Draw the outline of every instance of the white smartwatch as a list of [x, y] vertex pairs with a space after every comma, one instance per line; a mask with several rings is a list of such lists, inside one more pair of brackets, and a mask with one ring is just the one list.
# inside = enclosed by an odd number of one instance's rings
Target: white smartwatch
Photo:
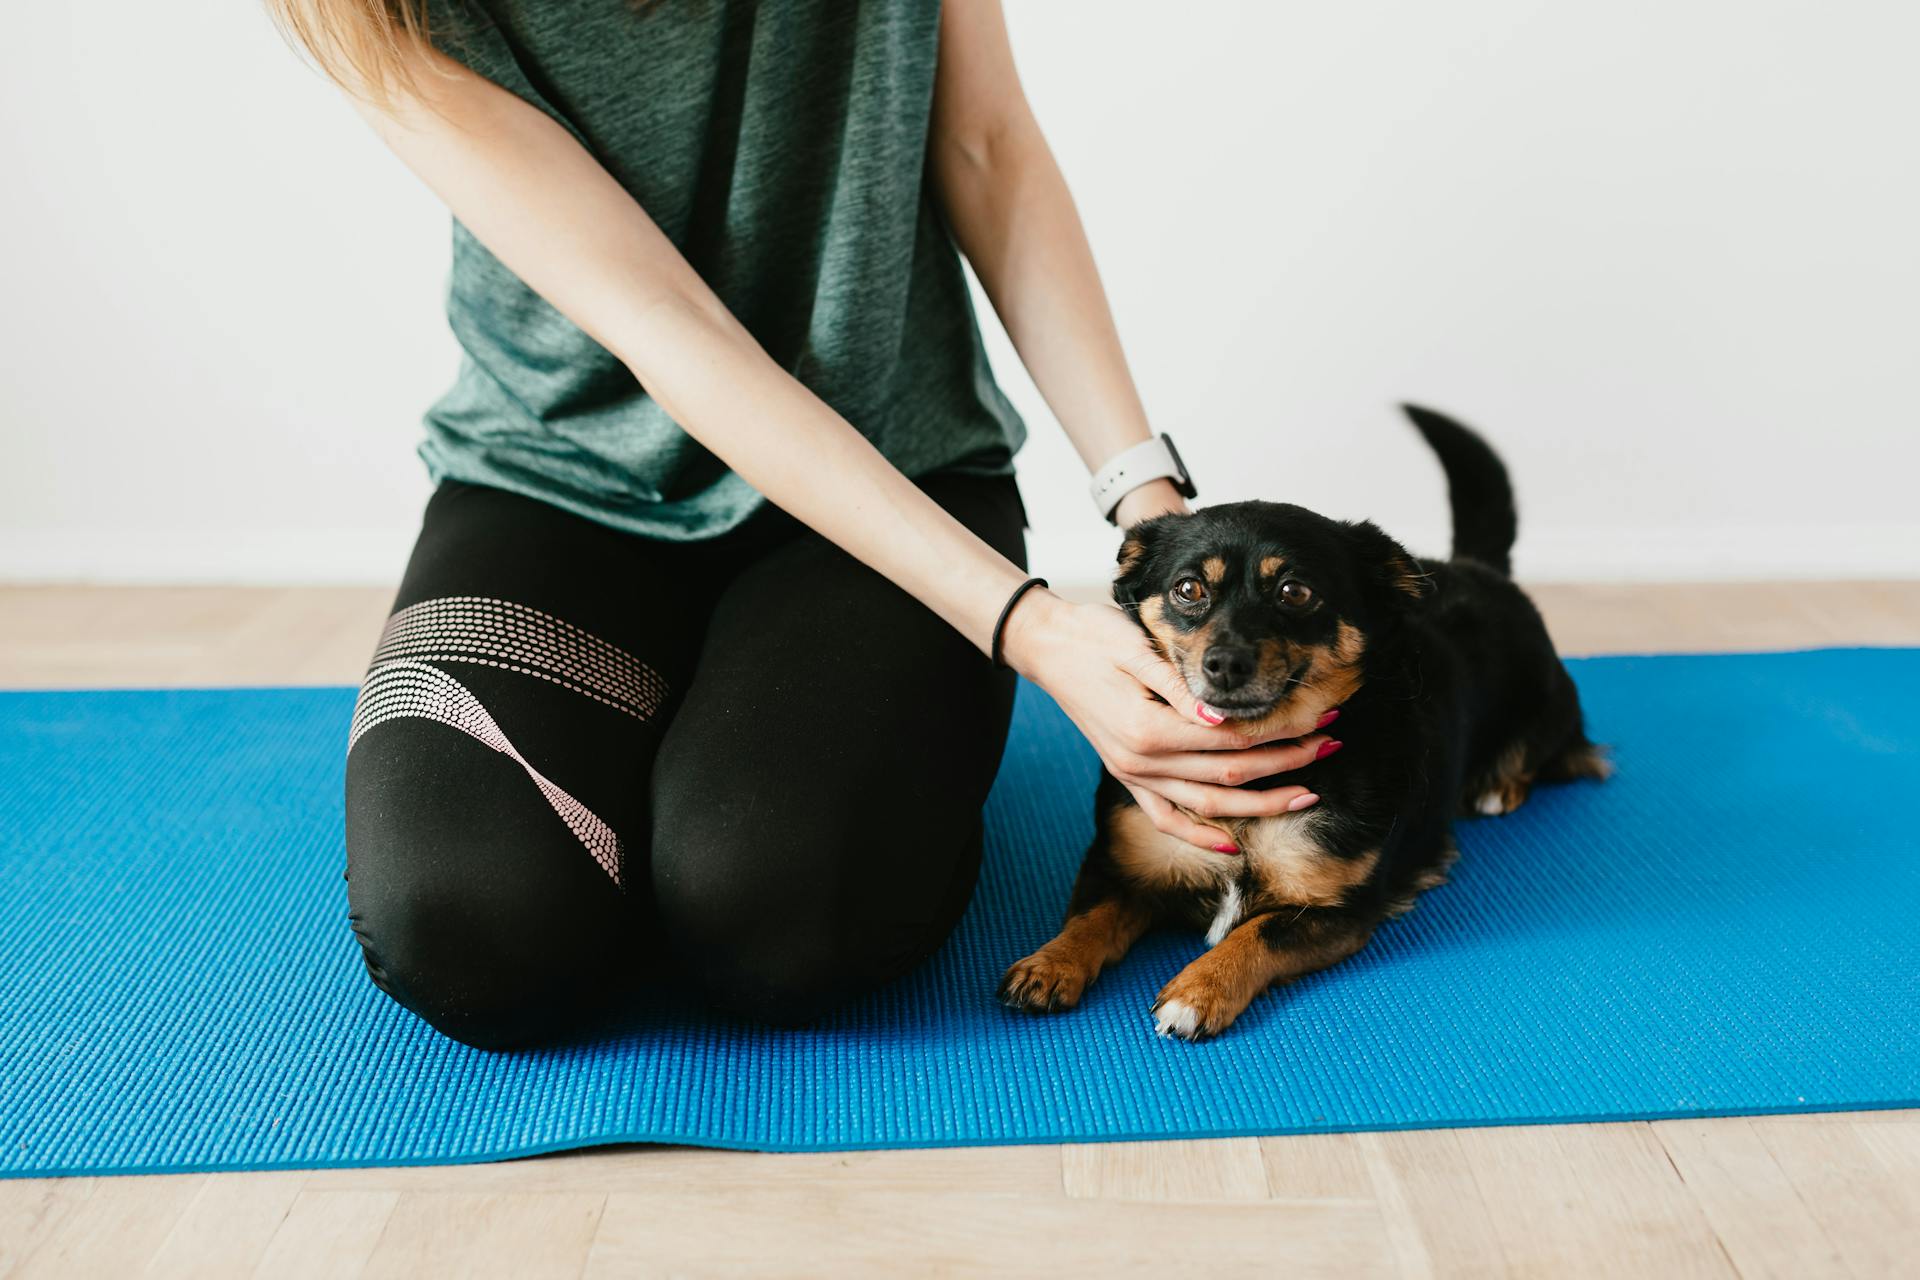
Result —
[[1109, 461], [1093, 476], [1090, 487], [1091, 496], [1102, 517], [1114, 524], [1117, 506], [1128, 493], [1156, 479], [1170, 479], [1181, 496], [1191, 500], [1196, 497], [1196, 489], [1170, 437], [1162, 433], [1121, 453]]

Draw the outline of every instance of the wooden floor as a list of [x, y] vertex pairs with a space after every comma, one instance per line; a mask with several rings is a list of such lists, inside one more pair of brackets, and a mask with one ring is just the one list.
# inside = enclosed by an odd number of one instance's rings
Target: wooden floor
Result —
[[[779, 1156], [628, 1147], [485, 1166], [0, 1182], [0, 1276], [1050, 1275], [1495, 1276], [1902, 1276], [1920, 1276], [1920, 1111], [1181, 1142]], [[382, 623], [388, 593], [377, 590], [0, 588], [0, 687], [353, 682]], [[1535, 591], [1565, 652], [1763, 649], [1838, 644], [1920, 644], [1920, 584], [1783, 584], [1763, 586], [1553, 587]]]

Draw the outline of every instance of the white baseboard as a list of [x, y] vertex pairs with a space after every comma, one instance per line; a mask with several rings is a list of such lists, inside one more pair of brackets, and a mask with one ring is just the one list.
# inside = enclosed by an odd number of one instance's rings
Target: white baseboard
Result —
[[[21, 583], [238, 584], [303, 585], [392, 584], [403, 569], [418, 527], [407, 528], [276, 531], [159, 531], [134, 535], [118, 531], [38, 533], [0, 530], [0, 581]], [[1519, 577], [1533, 581], [1738, 581], [1920, 578], [1920, 523], [1839, 526], [1700, 529], [1551, 529], [1523, 535], [1515, 557]], [[1105, 583], [1120, 535], [1090, 522], [1085, 528], [1030, 532], [1030, 557], [1035, 571], [1068, 588]], [[1396, 531], [1411, 548], [1423, 554], [1445, 549], [1445, 530], [1410, 528]]]

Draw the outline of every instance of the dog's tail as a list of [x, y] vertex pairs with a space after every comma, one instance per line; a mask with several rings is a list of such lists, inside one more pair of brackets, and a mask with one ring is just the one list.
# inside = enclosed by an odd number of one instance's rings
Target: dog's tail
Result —
[[1438, 457], [1447, 478], [1453, 528], [1453, 556], [1471, 558], [1511, 576], [1511, 551], [1517, 535], [1517, 514], [1511, 483], [1504, 464], [1489, 444], [1473, 430], [1436, 411], [1405, 403], [1401, 407]]

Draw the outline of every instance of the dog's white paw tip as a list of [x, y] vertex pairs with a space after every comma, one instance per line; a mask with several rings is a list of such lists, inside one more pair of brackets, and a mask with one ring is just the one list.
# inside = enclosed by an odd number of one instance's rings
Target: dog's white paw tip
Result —
[[1183, 1000], [1172, 999], [1161, 1004], [1156, 1012], [1156, 1032], [1162, 1036], [1179, 1036], [1183, 1038], [1191, 1038], [1198, 1028], [1199, 1018], [1197, 1011]]
[[1490, 816], [1498, 816], [1506, 813], [1506, 806], [1504, 798], [1498, 792], [1489, 792], [1482, 795], [1478, 800], [1476, 806], [1478, 812], [1483, 815]]

